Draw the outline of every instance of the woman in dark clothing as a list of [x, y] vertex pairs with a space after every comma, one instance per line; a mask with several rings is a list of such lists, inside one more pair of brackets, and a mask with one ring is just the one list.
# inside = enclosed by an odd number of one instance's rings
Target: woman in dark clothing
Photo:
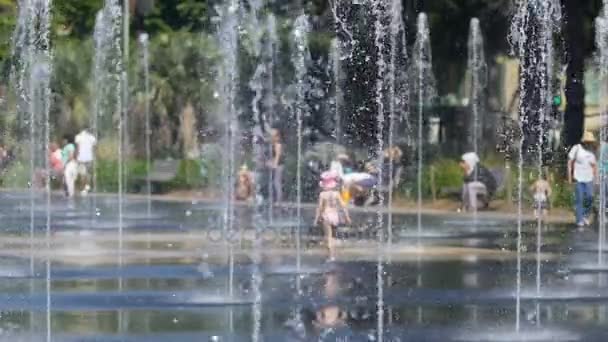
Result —
[[486, 168], [479, 163], [479, 158], [476, 153], [472, 152], [464, 154], [461, 159], [460, 165], [463, 170], [464, 174], [462, 196], [463, 206], [463, 210], [470, 210], [474, 211], [480, 209], [480, 207], [477, 202], [478, 195], [482, 195], [484, 199], [484, 207], [487, 207], [489, 200], [494, 194], [497, 188], [497, 182], [492, 173]]

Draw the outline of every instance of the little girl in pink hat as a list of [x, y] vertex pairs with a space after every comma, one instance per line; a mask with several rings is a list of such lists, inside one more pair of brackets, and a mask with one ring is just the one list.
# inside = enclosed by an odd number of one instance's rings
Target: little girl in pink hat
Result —
[[316, 214], [315, 222], [315, 226], [321, 222], [323, 226], [330, 260], [335, 259], [335, 242], [333, 236], [333, 230], [342, 223], [340, 217], [340, 211], [343, 212], [345, 221], [350, 224], [351, 221], [347, 209], [342, 201], [338, 187], [339, 183], [339, 175], [333, 171], [328, 171], [321, 174], [320, 186], [322, 190], [319, 196], [319, 202]]

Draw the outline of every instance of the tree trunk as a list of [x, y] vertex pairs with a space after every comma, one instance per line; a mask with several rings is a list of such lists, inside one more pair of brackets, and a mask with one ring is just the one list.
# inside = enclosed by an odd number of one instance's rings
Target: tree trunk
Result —
[[566, 146], [572, 146], [580, 141], [584, 128], [585, 95], [584, 80], [584, 45], [581, 40], [583, 36], [584, 20], [583, 6], [581, 4], [580, 0], [563, 0], [566, 16], [566, 42], [568, 59], [567, 76], [565, 91], [567, 103], [564, 119], [565, 123], [564, 132], [565, 141]]
[[198, 131], [197, 127], [195, 110], [191, 102], [189, 100], [181, 111], [180, 120], [180, 132], [182, 151], [186, 158], [191, 159], [198, 159], [200, 156], [198, 138]]

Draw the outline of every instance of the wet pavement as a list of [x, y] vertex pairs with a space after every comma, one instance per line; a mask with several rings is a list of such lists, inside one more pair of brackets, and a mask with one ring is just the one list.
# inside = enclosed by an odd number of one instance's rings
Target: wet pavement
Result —
[[[70, 202], [60, 197], [51, 197], [49, 216], [44, 195], [37, 195], [33, 203], [28, 193], [0, 193], [0, 341], [45, 341], [49, 334], [53, 341], [379, 341], [379, 334], [386, 341], [608, 341], [608, 260], [598, 252], [597, 234], [592, 229], [581, 231], [562, 225], [543, 226], [541, 253], [537, 254], [537, 223], [524, 223], [520, 291], [517, 284], [516, 222], [485, 217], [476, 221], [464, 215], [424, 216], [420, 235], [415, 216], [394, 215], [390, 243], [377, 244], [376, 233], [380, 224], [386, 232], [387, 213], [354, 213], [353, 227], [346, 227], [337, 232], [343, 239], [336, 262], [327, 262], [325, 250], [318, 244], [319, 231], [306, 224], [301, 224], [301, 250], [296, 249], [297, 222], [293, 208], [276, 208], [273, 220], [264, 217], [257, 247], [251, 209], [237, 206], [232, 234], [223, 234], [223, 205], [201, 202], [153, 202], [150, 215], [145, 200], [126, 198], [122, 220], [118, 219], [118, 200], [112, 196], [86, 197]], [[312, 222], [312, 210], [304, 209], [302, 222]], [[518, 296], [522, 303], [518, 314], [515, 308]], [[519, 333], [516, 328], [517, 316], [520, 320]]]

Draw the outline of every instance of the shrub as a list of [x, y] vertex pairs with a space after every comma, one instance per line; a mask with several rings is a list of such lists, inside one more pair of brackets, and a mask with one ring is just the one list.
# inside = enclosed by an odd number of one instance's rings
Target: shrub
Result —
[[[207, 184], [208, 179], [202, 174], [201, 169], [203, 162], [199, 160], [189, 160], [188, 159], [180, 161], [176, 178], [169, 186], [171, 190], [187, 190], [196, 188], [200, 188]], [[207, 171], [207, 165], [205, 165]]]
[[[462, 171], [458, 163], [452, 159], [442, 159], [434, 163], [426, 169], [423, 175], [423, 191], [426, 196], [433, 196], [432, 191], [434, 190], [438, 192], [442, 189], [449, 188], [460, 188], [462, 185], [462, 180], [463, 178]], [[431, 181], [434, 174], [435, 189], [432, 189]]]
[[[118, 161], [110, 160], [98, 159], [95, 164], [95, 168], [97, 185], [97, 192], [118, 192], [119, 175], [118, 168]], [[145, 177], [147, 170], [145, 161], [137, 160], [130, 160], [123, 163], [126, 184], [123, 184], [124, 189], [128, 189], [130, 185], [137, 179]]]
[[31, 175], [30, 168], [29, 164], [25, 164], [18, 160], [15, 160], [8, 165], [6, 169], [2, 171], [0, 178], [0, 183], [3, 187], [10, 188], [28, 188], [31, 180]]
[[[459, 188], [462, 184], [462, 172], [457, 161], [450, 159], [439, 159], [428, 165], [423, 166], [422, 177], [422, 183], [421, 185], [423, 198], [431, 198], [433, 190], [439, 195], [442, 189], [451, 188]], [[414, 166], [405, 169], [404, 179], [398, 190], [398, 194], [407, 198], [411, 198], [417, 196], [417, 168]], [[432, 180], [434, 180], [434, 190]]]
[[573, 186], [569, 184], [565, 181], [559, 182], [551, 182], [553, 188], [552, 201], [552, 206], [562, 208], [572, 208], [574, 201], [574, 197]]

